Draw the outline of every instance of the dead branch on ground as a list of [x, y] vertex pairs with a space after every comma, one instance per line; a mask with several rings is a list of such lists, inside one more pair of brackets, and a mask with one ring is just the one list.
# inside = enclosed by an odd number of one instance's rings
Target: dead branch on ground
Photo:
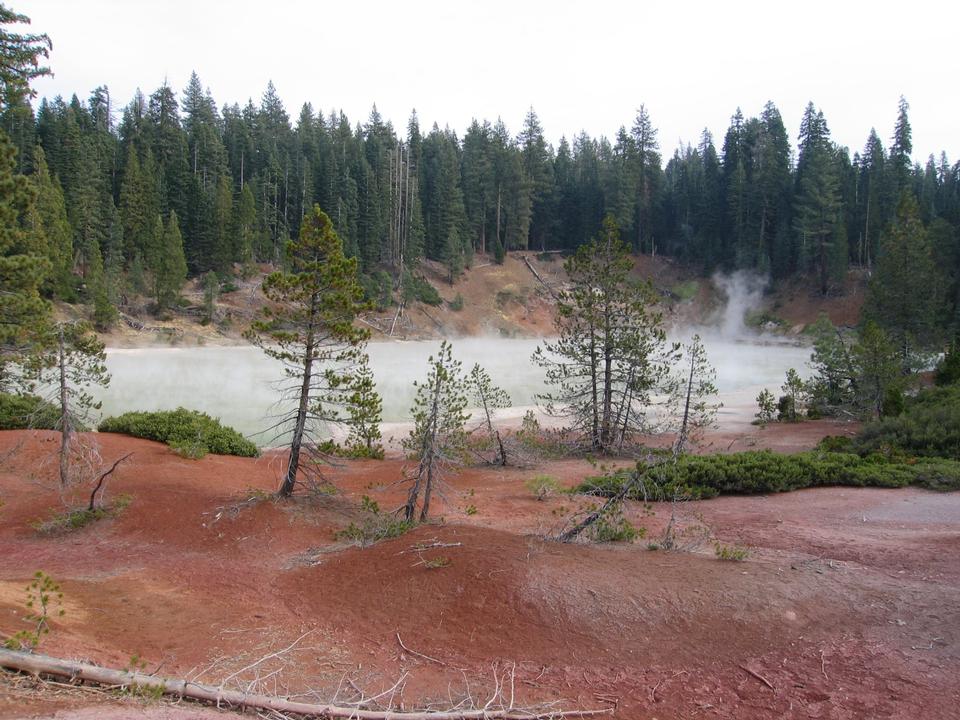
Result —
[[[612, 708], [567, 711], [551, 710], [540, 712], [509, 708], [500, 710], [490, 707], [495, 700], [503, 695], [506, 685], [506, 674], [498, 677], [495, 670], [496, 690], [487, 707], [480, 709], [445, 711], [407, 712], [366, 710], [327, 703], [312, 703], [298, 702], [280, 697], [255, 694], [195, 683], [182, 679], [161, 678], [138, 672], [123, 671], [41, 655], [0, 649], [0, 667], [35, 675], [47, 675], [118, 687], [139, 687], [155, 689], [162, 694], [216, 704], [283, 714], [288, 713], [326, 718], [354, 718], [358, 720], [543, 720], [573, 717], [587, 717], [612, 713]], [[513, 702], [513, 673], [510, 677], [510, 702]]]

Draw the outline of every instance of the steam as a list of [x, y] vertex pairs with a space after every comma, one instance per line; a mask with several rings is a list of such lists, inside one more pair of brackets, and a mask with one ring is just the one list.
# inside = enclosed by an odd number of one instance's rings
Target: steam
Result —
[[726, 298], [726, 303], [720, 313], [718, 328], [722, 338], [733, 340], [755, 335], [747, 327], [745, 320], [747, 313], [761, 305], [763, 293], [768, 281], [767, 278], [744, 271], [737, 271], [730, 274], [715, 274], [711, 280], [717, 288]]

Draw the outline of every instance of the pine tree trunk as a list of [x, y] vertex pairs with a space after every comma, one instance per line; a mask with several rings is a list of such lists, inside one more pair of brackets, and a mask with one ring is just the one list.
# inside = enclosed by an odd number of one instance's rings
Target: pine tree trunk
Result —
[[292, 494], [295, 487], [299, 467], [300, 455], [305, 430], [312, 378], [314, 340], [312, 324], [312, 319], [317, 311], [315, 297], [311, 303], [311, 326], [309, 330], [305, 347], [303, 375], [295, 424], [291, 443], [287, 469], [278, 493], [279, 497], [288, 497]]

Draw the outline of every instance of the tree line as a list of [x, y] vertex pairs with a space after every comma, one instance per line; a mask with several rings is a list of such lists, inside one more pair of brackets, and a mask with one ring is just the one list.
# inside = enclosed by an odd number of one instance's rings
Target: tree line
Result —
[[[832, 140], [826, 118], [812, 103], [805, 109], [796, 148], [792, 147], [778, 108], [770, 102], [753, 118], [737, 109], [719, 147], [706, 129], [696, 144], [681, 145], [664, 163], [652, 117], [645, 107], [611, 139], [582, 133], [553, 147], [532, 107], [516, 136], [500, 121], [473, 120], [462, 136], [436, 124], [424, 132], [414, 111], [405, 129], [395, 129], [374, 107], [366, 121], [353, 124], [343, 112], [322, 113], [306, 103], [292, 120], [271, 82], [258, 103], [218, 105], [195, 72], [181, 93], [166, 83], [148, 95], [139, 92], [121, 108], [104, 85], [87, 97], [42, 99], [34, 110], [27, 93], [8, 98], [0, 114], [0, 125], [16, 149], [15, 172], [29, 177], [38, 197], [34, 214], [23, 220], [36, 232], [53, 269], [47, 284], [47, 295], [96, 304], [103, 322], [128, 291], [151, 294], [159, 308], [171, 304], [186, 277], [213, 271], [225, 277], [239, 263], [282, 262], [285, 241], [297, 237], [301, 220], [316, 203], [329, 215], [349, 257], [356, 257], [368, 296], [376, 295], [424, 257], [446, 263], [452, 280], [481, 252], [501, 258], [506, 250], [574, 250], [600, 231], [602, 220], [610, 214], [633, 252], [668, 255], [708, 272], [748, 268], [782, 279], [800, 274], [821, 293], [836, 291], [849, 266], [876, 267], [903, 194], [916, 198], [919, 219], [931, 236], [931, 251], [956, 257], [960, 207], [960, 163], [951, 164], [944, 153], [914, 165], [908, 103], [901, 100], [888, 148], [872, 129], [862, 150], [852, 153]], [[957, 277], [942, 277], [946, 315], [957, 316]]]

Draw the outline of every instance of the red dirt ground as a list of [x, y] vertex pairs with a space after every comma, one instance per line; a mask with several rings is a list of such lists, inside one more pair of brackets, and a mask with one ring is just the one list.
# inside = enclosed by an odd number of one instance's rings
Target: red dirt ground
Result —
[[[48, 466], [35, 477], [31, 468], [56, 448], [53, 434], [0, 433], [0, 455], [21, 444], [0, 470], [0, 635], [23, 628], [24, 587], [33, 570], [42, 569], [62, 582], [66, 609], [39, 651], [124, 668], [135, 653], [146, 660], [148, 671], [288, 695], [317, 691], [324, 699], [351, 700], [357, 686], [374, 695], [405, 679], [394, 698], [394, 707], [450, 707], [469, 695], [481, 706], [494, 691], [495, 676], [513, 686], [518, 706], [554, 701], [562, 709], [614, 707], [616, 718], [956, 718], [960, 700], [960, 494], [935, 494], [919, 490], [819, 489], [774, 496], [728, 497], [684, 506], [680, 528], [709, 527], [717, 540], [750, 548], [746, 563], [719, 562], [710, 542], [690, 552], [649, 551], [645, 545], [561, 545], [541, 539], [579, 499], [564, 495], [536, 501], [524, 483], [537, 474], [550, 474], [567, 486], [596, 471], [584, 460], [551, 460], [529, 468], [471, 468], [451, 476], [434, 523], [364, 550], [333, 539], [356, 516], [356, 501], [366, 493], [388, 509], [400, 503], [402, 460], [349, 462], [328, 472], [340, 494], [279, 503], [250, 493], [275, 488], [277, 459], [179, 458], [163, 445], [114, 435], [97, 435], [105, 461], [134, 452], [111, 481], [109, 493], [128, 493], [133, 501], [120, 516], [63, 536], [40, 536], [29, 524], [61, 506]], [[0, 684], [0, 717], [192, 719], [221, 716], [216, 710], [34, 690], [6, 676]], [[654, 538], [662, 532], [670, 508], [633, 505], [628, 514]], [[796, 447], [796, 427], [772, 426], [757, 435], [754, 446]], [[801, 426], [810, 442], [839, 428], [819, 421]], [[411, 546], [434, 540], [455, 545], [416, 552]], [[298, 641], [292, 649], [249, 670], [256, 660]], [[435, 569], [422, 562], [444, 558]]]

